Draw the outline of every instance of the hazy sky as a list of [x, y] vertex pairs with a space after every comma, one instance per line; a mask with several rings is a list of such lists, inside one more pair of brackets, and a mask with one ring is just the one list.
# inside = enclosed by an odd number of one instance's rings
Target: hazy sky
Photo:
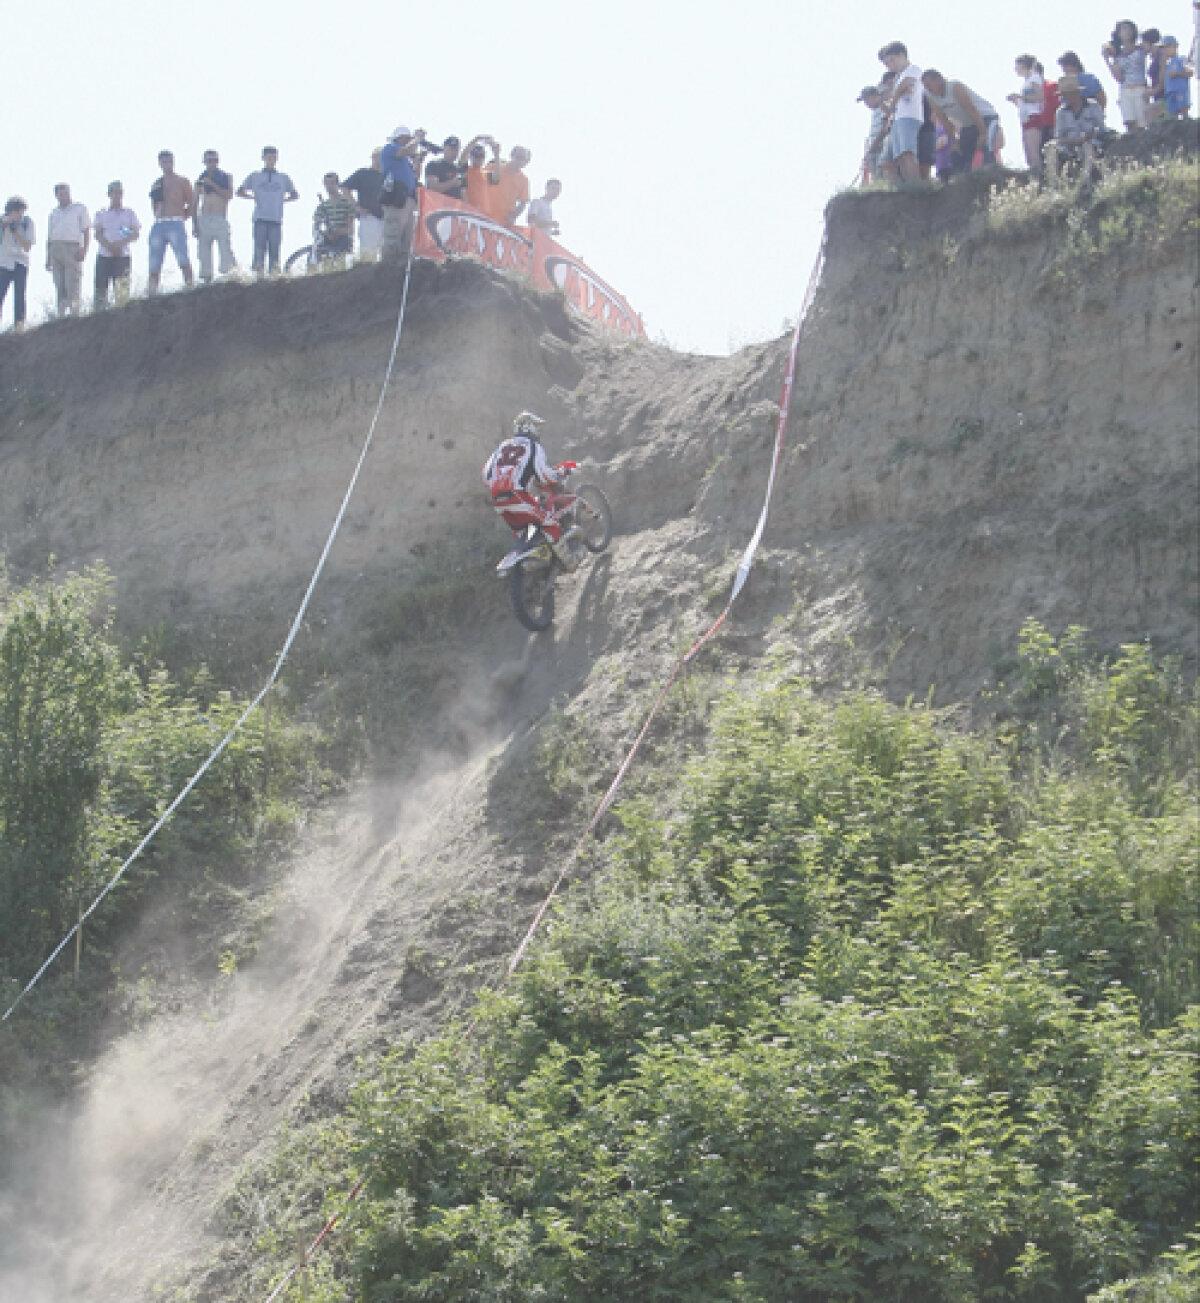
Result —
[[[1016, 87], [1012, 57], [1029, 50], [1048, 64], [1067, 47], [1103, 75], [1098, 49], [1118, 16], [1157, 26], [1190, 45], [1194, 10], [1189, 0], [1157, 0], [1156, 10], [1109, 13], [1092, 0], [1003, 0], [997, 4], [893, 4], [862, 0], [838, 10], [848, 20], [803, 1], [619, 0], [589, 4], [521, 0], [517, 3], [317, 4], [310, 0], [211, 0], [199, 6], [130, 0], [107, 11], [79, 0], [42, 0], [13, 10], [6, 21], [5, 111], [0, 126], [0, 192], [25, 196], [39, 231], [30, 276], [31, 318], [53, 294], [44, 266], [46, 219], [59, 179], [92, 209], [105, 205], [107, 182], [118, 177], [147, 228], [157, 152], [170, 147], [180, 170], [195, 179], [205, 147], [216, 147], [238, 183], [257, 165], [262, 144], [274, 142], [302, 197], [286, 211], [284, 251], [306, 244], [321, 175], [360, 166], [394, 125], [425, 126], [434, 138], [483, 132], [530, 147], [535, 194], [549, 175], [562, 178], [561, 239], [641, 310], [650, 335], [684, 348], [717, 353], [777, 334], [801, 300], [828, 196], [854, 176], [868, 119], [856, 93], [883, 71], [875, 52], [886, 40], [904, 39], [915, 61], [961, 78], [1002, 109], [1010, 163], [1021, 159], [1015, 111], [1002, 97]], [[249, 262], [251, 203], [234, 200], [234, 244], [241, 262]], [[135, 277], [146, 277], [145, 233], [134, 249]], [[91, 256], [84, 281], [90, 298]]]

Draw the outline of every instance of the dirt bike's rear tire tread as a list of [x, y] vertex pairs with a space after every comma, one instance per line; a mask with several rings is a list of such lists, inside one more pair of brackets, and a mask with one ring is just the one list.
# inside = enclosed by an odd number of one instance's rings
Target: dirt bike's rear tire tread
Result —
[[[588, 551], [597, 554], [605, 551], [611, 541], [613, 527], [611, 506], [606, 496], [597, 485], [582, 483], [572, 490], [594, 516], [589, 525], [588, 517], [577, 508], [576, 520], [583, 530], [582, 540]], [[592, 532], [599, 526], [599, 532]]]
[[[533, 632], [541, 632], [550, 627], [554, 617], [554, 595], [553, 588], [554, 568], [543, 563], [535, 563], [534, 567], [527, 570], [527, 562], [520, 562], [509, 572], [508, 581], [510, 600], [516, 617], [523, 626]], [[533, 609], [529, 599], [533, 595], [532, 582], [549, 585], [539, 609]]]

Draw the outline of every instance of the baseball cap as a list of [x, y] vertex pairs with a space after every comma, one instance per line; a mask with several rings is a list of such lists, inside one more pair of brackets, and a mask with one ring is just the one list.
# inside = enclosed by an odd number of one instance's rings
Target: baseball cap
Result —
[[411, 137], [412, 133], [406, 126], [398, 126], [389, 134], [388, 139], [390, 142], [394, 142], [402, 138]]
[[457, 136], [451, 135], [445, 138], [443, 142], [443, 147], [456, 147], [462, 143]]
[[18, 208], [28, 208], [28, 204], [22, 196], [18, 195], [13, 195], [6, 201], [5, 208], [6, 213], [13, 211]]
[[1169, 35], [1164, 35], [1161, 39], [1161, 44], [1164, 46], [1178, 46], [1178, 41], [1176, 37]]
[[868, 95], [880, 95], [882, 93], [878, 85], [867, 85], [861, 91], [856, 102], [863, 102]]

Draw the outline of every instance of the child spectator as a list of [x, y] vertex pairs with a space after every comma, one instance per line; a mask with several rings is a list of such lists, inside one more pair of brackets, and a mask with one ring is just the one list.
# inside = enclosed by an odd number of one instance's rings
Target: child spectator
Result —
[[1010, 93], [1006, 98], [1017, 107], [1021, 124], [1023, 145], [1027, 166], [1033, 175], [1040, 175], [1042, 166], [1042, 126], [1045, 103], [1044, 80], [1042, 66], [1035, 57], [1025, 53], [1015, 60], [1015, 73], [1023, 79], [1021, 91]]
[[883, 47], [877, 56], [894, 75], [895, 85], [889, 96], [888, 105], [892, 118], [887, 147], [889, 169], [902, 182], [914, 182], [920, 179], [918, 152], [920, 132], [924, 121], [924, 97], [921, 81], [921, 69], [910, 62], [906, 46], [897, 40]]
[[1147, 57], [1145, 49], [1139, 44], [1137, 25], [1130, 20], [1123, 20], [1117, 23], [1110, 41], [1103, 46], [1101, 51], [1110, 72], [1119, 85], [1119, 105], [1127, 133], [1146, 127], [1148, 107]]
[[1149, 28], [1142, 32], [1140, 38], [1140, 46], [1146, 55], [1147, 97], [1147, 123], [1161, 120], [1165, 115], [1165, 94], [1162, 83], [1163, 61], [1160, 43], [1161, 34], [1158, 28]]
[[1189, 60], [1179, 55], [1177, 39], [1172, 36], [1164, 36], [1162, 40], [1164, 103], [1168, 119], [1185, 118], [1189, 117], [1190, 99], [1190, 80], [1194, 70]]

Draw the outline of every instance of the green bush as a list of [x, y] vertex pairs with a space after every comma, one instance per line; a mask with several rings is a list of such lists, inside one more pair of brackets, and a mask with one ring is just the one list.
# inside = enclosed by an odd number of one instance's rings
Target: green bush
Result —
[[670, 821], [656, 820], [643, 799], [626, 810], [627, 829], [609, 842], [610, 872], [566, 905], [504, 993], [487, 999], [470, 1041], [451, 1034], [389, 1058], [355, 1098], [359, 1158], [373, 1178], [352, 1236], [363, 1300], [455, 1300], [992, 1300], [1178, 1297], [1189, 1266], [1176, 1250], [1195, 1221], [1200, 1128], [1196, 1114], [1197, 984], [1194, 955], [1195, 776], [1186, 745], [1195, 705], [1174, 670], [1129, 647], [1109, 666], [1088, 655], [1078, 632], [1061, 644], [1030, 627], [1021, 654], [1026, 668], [999, 740], [966, 735], [924, 708], [899, 709], [861, 692], [829, 704], [787, 681], [726, 701], [706, 750], [667, 799]]

